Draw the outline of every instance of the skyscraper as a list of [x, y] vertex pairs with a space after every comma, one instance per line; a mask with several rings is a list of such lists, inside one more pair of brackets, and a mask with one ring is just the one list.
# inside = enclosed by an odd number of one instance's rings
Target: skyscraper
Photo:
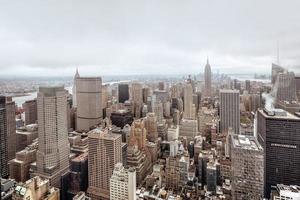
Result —
[[298, 75], [296, 76], [295, 77], [296, 88], [297, 92], [298, 100], [300, 100], [300, 75]]
[[277, 74], [277, 78], [272, 90], [273, 94], [275, 95], [276, 101], [289, 101], [287, 102], [297, 101], [297, 92], [296, 87], [295, 74], [292, 72], [285, 72], [283, 73], [279, 73]]
[[76, 93], [77, 93], [76, 87], [77, 83], [76, 85], [77, 78], [81, 77], [80, 76], [78, 70], [78, 68], [76, 68], [76, 72], [73, 80], [72, 95], [72, 101], [73, 107], [77, 107], [77, 97]]
[[118, 95], [119, 103], [123, 103], [127, 100], [129, 100], [129, 88], [128, 84], [119, 84], [118, 87]]
[[31, 176], [37, 175], [41, 177], [49, 179], [52, 186], [60, 188], [61, 185], [60, 182], [61, 175], [67, 171], [69, 167], [69, 153], [70, 151], [68, 139], [67, 122], [67, 91], [62, 87], [39, 87], [39, 91], [37, 96], [38, 118], [38, 136], [39, 142], [37, 154], [36, 168]]
[[7, 101], [5, 106], [6, 108], [6, 119], [7, 137], [7, 143], [8, 157], [8, 161], [15, 158], [16, 154], [16, 129], [15, 110], [15, 102], [11, 101]]
[[1, 163], [0, 161], [1, 166], [0, 171], [1, 172], [0, 175], [2, 177], [7, 177], [8, 175], [8, 164], [7, 166], [8, 158], [7, 139], [7, 134], [6, 115], [6, 97], [4, 96], [0, 96], [0, 143], [1, 141], [0, 150], [0, 155]]
[[93, 127], [100, 123], [102, 119], [102, 85], [102, 81], [101, 77], [80, 77], [76, 78], [76, 88], [77, 110], [77, 116], [76, 129], [79, 131], [88, 131]]
[[271, 71], [272, 77], [272, 83], [274, 84], [276, 81], [278, 73], [283, 73], [285, 69], [282, 67], [273, 63], [272, 64], [272, 73]]
[[135, 83], [135, 82], [131, 84], [131, 86], [130, 99], [133, 106], [133, 108], [132, 110], [135, 117], [140, 118], [141, 114], [143, 99], [143, 92], [142, 85], [139, 83]]
[[37, 119], [37, 103], [36, 99], [34, 100], [24, 101], [26, 102], [22, 104], [23, 110], [24, 108], [25, 116], [25, 124], [27, 125], [36, 123]]
[[231, 148], [230, 146], [231, 154], [231, 158], [232, 180], [232, 199], [255, 199], [259, 200], [263, 197], [264, 187], [264, 159], [263, 150], [261, 146], [255, 137], [234, 134], [230, 136], [231, 138]]
[[113, 173], [114, 167], [116, 163], [122, 162], [122, 154], [121, 143], [122, 145], [121, 135], [118, 134], [108, 133], [108, 130], [102, 131], [98, 129], [93, 129], [95, 130], [90, 131], [88, 136], [89, 152], [88, 160], [89, 186], [87, 191], [89, 196], [93, 199], [110, 199], [110, 179]]
[[147, 113], [147, 115], [145, 119], [145, 127], [147, 131], [147, 138], [150, 142], [154, 142], [156, 141], [158, 137], [157, 126], [157, 119], [155, 113]]
[[257, 112], [257, 137], [259, 142], [264, 149], [264, 154], [265, 178], [265, 197], [269, 197], [272, 185], [274, 186], [277, 184], [296, 185], [300, 185], [300, 150], [300, 120], [299, 116], [293, 115], [283, 110], [276, 109], [276, 110], [259, 109]]
[[110, 179], [110, 200], [125, 200], [123, 199], [131, 200], [135, 200], [136, 198], [136, 170], [133, 168], [126, 168], [126, 170], [122, 164], [123, 163], [117, 163], [114, 169], [113, 174]]
[[195, 117], [195, 105], [193, 103], [193, 89], [191, 84], [189, 83], [188, 82], [185, 86], [184, 91], [184, 118], [189, 119], [194, 119]]
[[240, 113], [239, 109], [240, 103], [239, 91], [235, 90], [221, 90], [220, 93], [220, 128], [221, 132], [227, 132], [230, 126], [231, 127], [232, 127], [236, 134], [239, 134], [240, 124]]
[[204, 93], [206, 97], [210, 97], [211, 95], [212, 90], [211, 83], [211, 78], [212, 74], [211, 71], [211, 67], [209, 63], [209, 61], [207, 58], [207, 63], [205, 67], [204, 75], [205, 79], [205, 89]]
[[144, 120], [140, 119], [136, 120], [132, 123], [130, 136], [129, 141], [129, 145], [137, 145], [138, 149], [142, 151], [143, 150], [144, 150], [146, 145], [147, 129], [146, 131]]

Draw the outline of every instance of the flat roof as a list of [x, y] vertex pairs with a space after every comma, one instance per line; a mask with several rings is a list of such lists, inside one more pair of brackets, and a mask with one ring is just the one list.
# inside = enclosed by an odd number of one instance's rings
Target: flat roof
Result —
[[262, 151], [263, 150], [261, 146], [258, 142], [256, 138], [252, 136], [240, 135], [238, 135], [234, 134], [236, 135], [231, 135], [232, 143], [234, 148], [238, 148], [248, 150]]
[[[269, 112], [275, 111], [275, 115], [270, 115], [266, 113], [263, 109], [258, 109], [258, 113], [259, 112], [265, 117], [271, 119], [289, 119], [300, 120], [300, 118], [299, 117], [284, 110], [280, 109], [269, 110], [271, 111]], [[285, 112], [286, 115], [278, 115], [277, 116], [276, 111]]]

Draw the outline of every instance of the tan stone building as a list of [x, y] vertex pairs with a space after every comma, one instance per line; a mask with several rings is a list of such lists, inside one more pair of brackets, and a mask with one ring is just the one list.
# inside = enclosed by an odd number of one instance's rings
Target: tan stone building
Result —
[[114, 168], [116, 163], [122, 162], [121, 135], [117, 134], [110, 133], [106, 130], [94, 129], [88, 133], [89, 156], [88, 161], [89, 185], [87, 192], [89, 197], [93, 199], [110, 199], [110, 183], [109, 181], [113, 173]]

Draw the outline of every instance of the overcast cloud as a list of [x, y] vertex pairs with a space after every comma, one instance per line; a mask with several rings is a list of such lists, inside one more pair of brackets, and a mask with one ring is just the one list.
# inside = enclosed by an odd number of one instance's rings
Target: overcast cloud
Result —
[[213, 70], [228, 73], [270, 73], [271, 63], [276, 61], [277, 41], [280, 47], [280, 63], [289, 69], [300, 72], [300, 0], [194, 0], [118, 0], [79, 0], [75, 1], [59, 0], [38, 0], [34, 1], [0, 0], [0, 75], [10, 75], [19, 73], [26, 75], [37, 75], [66, 76], [73, 75], [77, 65], [82, 74], [90, 75], [151, 74], [163, 74], [198, 73], [202, 72], [208, 55]]

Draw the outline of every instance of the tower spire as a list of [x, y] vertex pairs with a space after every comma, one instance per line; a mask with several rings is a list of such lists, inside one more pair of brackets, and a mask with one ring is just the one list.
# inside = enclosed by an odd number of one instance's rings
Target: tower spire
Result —
[[209, 64], [209, 57], [207, 55], [207, 64]]
[[277, 64], [279, 65], [280, 64], [279, 57], [279, 41], [277, 41]]

